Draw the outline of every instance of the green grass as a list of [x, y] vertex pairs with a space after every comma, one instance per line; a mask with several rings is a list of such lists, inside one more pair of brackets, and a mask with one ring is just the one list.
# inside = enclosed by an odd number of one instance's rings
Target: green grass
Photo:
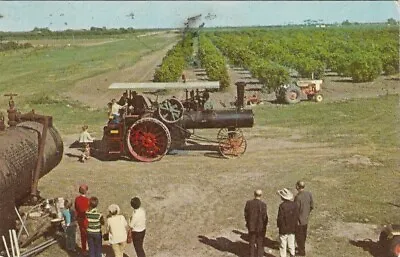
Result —
[[[55, 47], [39, 48], [5, 52], [0, 54], [0, 92], [11, 92], [20, 94], [16, 99], [17, 107], [23, 112], [34, 109], [39, 113], [55, 116], [55, 124], [62, 133], [73, 133], [80, 130], [80, 126], [84, 123], [100, 129], [106, 120], [106, 110], [94, 110], [59, 96], [79, 80], [109, 71], [121, 69], [130, 66], [148, 53], [161, 48], [175, 41], [175, 38], [164, 38], [157, 36], [151, 36], [139, 39], [134, 37], [101, 45], [89, 46]], [[5, 112], [7, 99], [3, 96], [0, 100], [0, 111]]]
[[269, 105], [261, 106], [255, 109], [256, 124], [277, 127], [281, 127], [301, 130], [310, 139], [317, 142], [327, 142], [339, 145], [348, 145], [352, 144], [367, 145], [375, 145], [381, 147], [398, 147], [399, 143], [398, 132], [397, 128], [400, 126], [398, 108], [399, 100], [399, 95], [390, 95], [386, 97], [364, 99], [356, 99], [345, 101], [317, 104], [304, 102], [294, 105], [279, 105], [273, 106]]
[[8, 52], [3, 53], [0, 57], [0, 68], [1, 72], [0, 81], [0, 91], [26, 92], [33, 93], [46, 92], [51, 94], [56, 93], [71, 85], [78, 80], [108, 71], [125, 67], [133, 64], [143, 55], [153, 50], [162, 48], [175, 39], [166, 39], [160, 40], [160, 37], [155, 36], [142, 39], [132, 38], [106, 44], [88, 47], [84, 46], [60, 47], [39, 48]]
[[[291, 129], [304, 137], [297, 142], [314, 143], [325, 143], [329, 145], [329, 149], [337, 149], [337, 153], [320, 162], [312, 156], [304, 156], [304, 161], [297, 164], [297, 168], [291, 172], [297, 176], [311, 179], [312, 188], [321, 195], [316, 196], [319, 201], [318, 212], [327, 211], [333, 215], [334, 219], [346, 222], [362, 222], [366, 219], [375, 224], [399, 223], [398, 214], [392, 204], [396, 203], [399, 194], [398, 179], [400, 172], [398, 167], [400, 143], [399, 138], [400, 119], [399, 106], [400, 97], [396, 94], [383, 97], [364, 99], [356, 99], [345, 101], [318, 104], [312, 103], [302, 103], [294, 105], [265, 105], [254, 109], [256, 124], [269, 127], [275, 130], [281, 128], [289, 131], [285, 139], [290, 140]], [[355, 155], [360, 155], [368, 158], [378, 165], [352, 165], [337, 160], [345, 160]], [[332, 221], [319, 216], [315, 221], [315, 227], [321, 226]], [[285, 138], [285, 134], [279, 131], [274, 134], [279, 138]], [[324, 181], [313, 180], [312, 177], [323, 177]], [[332, 160], [336, 165], [326, 165]], [[271, 138], [271, 133], [266, 134], [267, 138]], [[325, 181], [331, 181], [336, 183], [330, 184]]]
[[22, 108], [26, 110], [34, 109], [38, 112], [46, 114], [54, 117], [53, 121], [56, 128], [63, 134], [71, 134], [79, 132], [83, 124], [89, 125], [91, 131], [93, 132], [100, 133], [107, 120], [107, 112], [106, 108], [101, 110], [90, 108], [77, 101], [68, 100], [61, 98], [51, 97], [47, 95], [36, 95]]
[[[400, 146], [399, 140], [400, 130], [399, 95], [390, 95], [383, 97], [351, 100], [319, 104], [304, 102], [294, 105], [270, 105], [260, 106], [254, 109], [256, 124], [270, 128], [265, 134], [266, 138], [280, 138], [289, 141], [292, 133], [299, 133], [303, 138], [295, 140], [299, 143], [324, 143], [332, 154], [325, 157], [318, 157], [313, 154], [312, 148], [301, 157], [292, 156], [297, 150], [289, 149], [275, 153], [264, 153], [275, 156], [280, 154], [290, 156], [286, 161], [282, 162], [284, 173], [278, 171], [273, 175], [268, 175], [268, 181], [275, 183], [280, 183], [284, 186], [290, 185], [298, 178], [305, 179], [308, 183], [308, 189], [312, 191], [316, 202], [316, 208], [313, 212], [310, 223], [309, 242], [313, 247], [312, 256], [361, 256], [362, 248], [353, 246], [345, 236], [337, 237], [332, 234], [332, 228], [336, 222], [344, 222], [344, 226], [349, 222], [381, 225], [386, 224], [399, 224], [398, 207], [398, 198], [400, 191], [398, 184], [400, 173], [399, 164], [400, 158], [399, 154]], [[377, 165], [355, 164], [350, 164], [345, 161], [356, 155], [361, 155]], [[368, 235], [359, 234], [359, 238], [369, 238]], [[370, 239], [374, 242], [380, 233], [376, 232], [376, 236]], [[347, 231], [342, 231], [344, 236]]]

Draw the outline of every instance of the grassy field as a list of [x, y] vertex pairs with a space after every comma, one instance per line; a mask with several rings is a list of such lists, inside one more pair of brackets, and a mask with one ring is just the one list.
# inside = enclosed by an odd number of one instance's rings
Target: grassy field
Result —
[[[333, 178], [337, 181], [341, 181], [342, 187], [333, 189], [329, 194], [339, 199], [332, 208], [341, 210], [341, 215], [347, 221], [360, 221], [366, 217], [374, 223], [399, 222], [396, 212], [390, 213], [391, 206], [386, 204], [391, 201], [396, 201], [400, 191], [396, 186], [398, 181], [392, 179], [399, 174], [399, 157], [398, 153], [400, 146], [399, 130], [400, 126], [399, 105], [399, 95], [368, 99], [356, 99], [340, 102], [335, 102], [318, 105], [311, 103], [293, 106], [283, 106], [275, 107], [267, 106], [256, 109], [256, 118], [257, 124], [266, 126], [284, 128], [297, 131], [305, 137], [298, 140], [300, 141], [324, 143], [335, 149], [356, 149], [359, 155], [368, 156], [372, 161], [382, 165], [368, 165], [340, 167], [332, 167], [332, 171], [328, 172], [324, 176]], [[332, 160], [342, 158], [339, 152], [337, 156], [332, 156]], [[328, 193], [325, 188], [320, 190]], [[285, 136], [281, 131], [280, 136]], [[334, 199], [330, 199], [326, 202], [330, 202]]]
[[[21, 94], [16, 99], [18, 106], [23, 113], [32, 109], [58, 117], [56, 124], [64, 133], [72, 132], [70, 124], [75, 122], [99, 125], [104, 119], [104, 111], [92, 110], [70, 99], [61, 98], [60, 94], [80, 80], [109, 71], [121, 69], [132, 65], [143, 56], [151, 52], [162, 48], [177, 40], [173, 37], [150, 36], [139, 39], [134, 37], [99, 45], [89, 46], [56, 46], [44, 48], [38, 48], [0, 53], [0, 92], [5, 93], [11, 92]], [[0, 111], [5, 111], [7, 99], [3, 96], [0, 100]]]

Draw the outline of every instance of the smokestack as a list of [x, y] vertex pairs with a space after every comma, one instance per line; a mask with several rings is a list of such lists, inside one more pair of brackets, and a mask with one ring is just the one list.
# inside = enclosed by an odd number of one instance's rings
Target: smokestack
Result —
[[244, 107], [244, 95], [246, 83], [241, 81], [240, 81], [235, 84], [237, 87], [237, 100], [236, 104], [237, 110], [242, 110]]

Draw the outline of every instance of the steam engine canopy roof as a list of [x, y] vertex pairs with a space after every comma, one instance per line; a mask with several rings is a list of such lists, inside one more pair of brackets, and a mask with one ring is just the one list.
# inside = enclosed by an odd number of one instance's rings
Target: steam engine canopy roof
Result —
[[170, 89], [183, 89], [181, 90], [190, 89], [219, 89], [220, 85], [219, 86], [219, 81], [195, 81], [191, 82], [158, 82], [128, 83], [112, 83], [109, 87], [109, 89], [130, 90], [138, 90], [143, 89], [148, 90], [155, 89], [153, 90]]

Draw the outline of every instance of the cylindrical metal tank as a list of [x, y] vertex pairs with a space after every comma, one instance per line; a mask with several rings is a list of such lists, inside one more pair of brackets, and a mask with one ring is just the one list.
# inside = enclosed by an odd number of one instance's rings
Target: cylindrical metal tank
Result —
[[[32, 121], [25, 121], [0, 133], [0, 235], [6, 235], [9, 229], [13, 228], [17, 217], [13, 207], [18, 205], [22, 200], [30, 195], [33, 179], [33, 175], [38, 160], [39, 138], [43, 130], [43, 124]], [[43, 157], [43, 165], [41, 171], [40, 177], [42, 177], [58, 165], [62, 158], [63, 152], [63, 143], [59, 134], [55, 128], [50, 126], [47, 131]]]
[[203, 111], [191, 111], [185, 112], [183, 118], [181, 122], [182, 127], [189, 129], [218, 128], [238, 128], [253, 127], [254, 123], [254, 115], [252, 110], [240, 110], [234, 109], [232, 110]]

